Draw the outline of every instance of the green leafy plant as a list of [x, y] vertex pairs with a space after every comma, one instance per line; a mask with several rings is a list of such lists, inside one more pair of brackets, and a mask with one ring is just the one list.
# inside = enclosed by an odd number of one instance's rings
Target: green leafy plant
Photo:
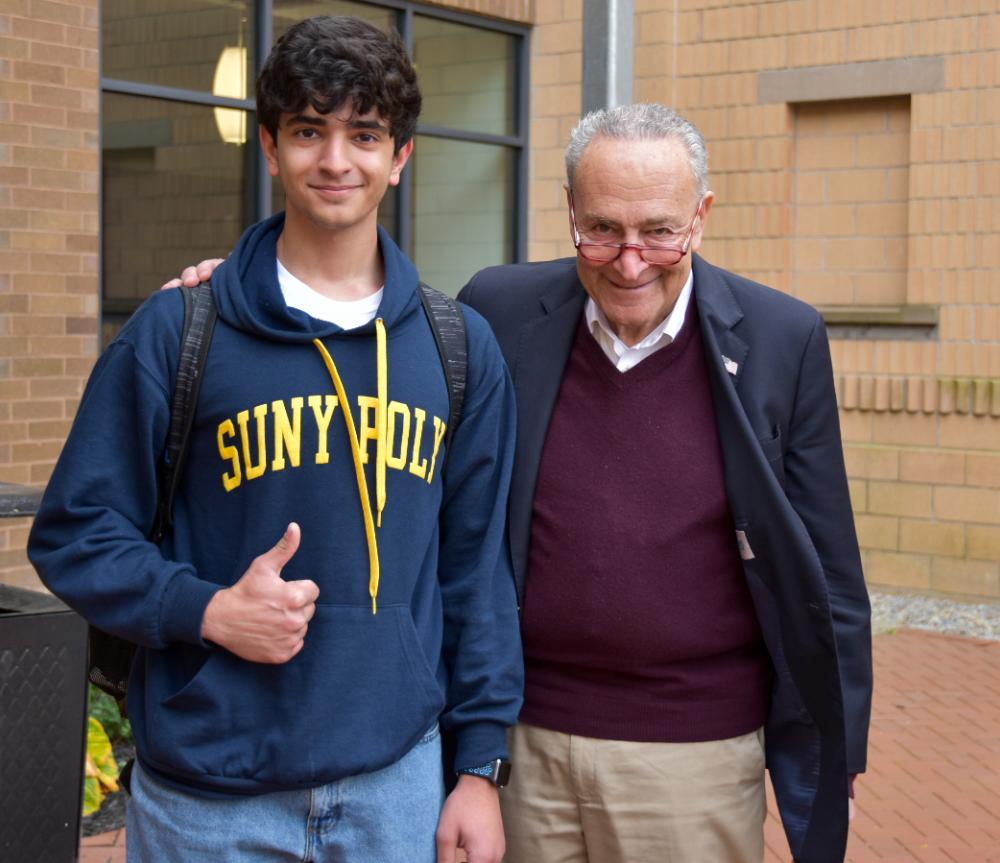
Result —
[[87, 744], [87, 752], [85, 766], [83, 816], [90, 815], [98, 811], [106, 795], [118, 791], [119, 766], [116, 761], [113, 750], [113, 743], [130, 743], [132, 739], [131, 727], [127, 718], [123, 717], [114, 698], [92, 685], [89, 688], [89, 706]]
[[115, 699], [95, 686], [91, 684], [89, 688], [89, 715], [99, 721], [105, 730], [112, 743], [131, 742], [132, 738], [132, 732], [128, 719], [122, 716]]
[[88, 719], [87, 751], [85, 767], [83, 815], [87, 816], [97, 811], [100, 807], [106, 794], [118, 791], [119, 768], [114, 756], [110, 739], [100, 721], [91, 716]]

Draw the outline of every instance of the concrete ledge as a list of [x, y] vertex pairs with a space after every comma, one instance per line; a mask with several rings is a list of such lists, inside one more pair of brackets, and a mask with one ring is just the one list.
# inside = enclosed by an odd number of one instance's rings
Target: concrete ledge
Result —
[[759, 104], [784, 102], [794, 103], [880, 97], [939, 91], [943, 89], [945, 80], [944, 58], [939, 56], [908, 59], [808, 67], [758, 73], [757, 90]]
[[938, 322], [938, 306], [913, 304], [899, 305], [866, 305], [862, 304], [850, 305], [821, 305], [817, 306], [825, 322], [829, 325], [917, 326], [934, 327]]
[[43, 489], [37, 488], [30, 488], [16, 484], [0, 482], [0, 518], [8, 517], [15, 518], [32, 516], [37, 512]]

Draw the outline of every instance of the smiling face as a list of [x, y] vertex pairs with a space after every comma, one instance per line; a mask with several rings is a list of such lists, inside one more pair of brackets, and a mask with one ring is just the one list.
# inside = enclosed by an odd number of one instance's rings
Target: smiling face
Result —
[[698, 186], [683, 144], [674, 139], [628, 141], [598, 136], [589, 144], [575, 170], [572, 194], [578, 231], [594, 241], [649, 245], [650, 238], [691, 232], [689, 253], [672, 266], [648, 265], [634, 248], [624, 248], [616, 260], [601, 264], [577, 255], [577, 269], [582, 285], [604, 313], [617, 335], [628, 345], [637, 344], [669, 315], [691, 271], [691, 254], [700, 247], [705, 223], [715, 197], [709, 192], [702, 203], [699, 217], [695, 219], [700, 199]]
[[260, 138], [271, 176], [279, 177], [286, 194], [286, 225], [333, 231], [359, 230], [374, 232], [377, 219], [377, 208], [388, 187], [399, 183], [400, 173], [412, 150], [412, 139], [396, 153], [388, 127], [375, 110], [357, 116], [349, 105], [323, 115], [309, 105], [297, 114], [282, 114], [276, 141], [262, 126]]

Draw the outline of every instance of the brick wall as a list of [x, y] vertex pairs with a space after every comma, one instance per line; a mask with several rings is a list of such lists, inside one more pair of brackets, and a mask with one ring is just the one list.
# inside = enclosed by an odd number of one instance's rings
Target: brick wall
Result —
[[[98, 138], [98, 1], [7, 0], [0, 7], [0, 481], [37, 485], [45, 483], [64, 440], [86, 377], [97, 353]], [[28, 526], [27, 520], [0, 520], [0, 579], [9, 584], [37, 585], [23, 552]]]

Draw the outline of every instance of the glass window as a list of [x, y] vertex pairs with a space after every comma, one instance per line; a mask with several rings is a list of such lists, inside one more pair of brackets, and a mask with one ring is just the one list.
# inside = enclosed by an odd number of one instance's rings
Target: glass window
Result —
[[418, 69], [423, 101], [421, 123], [497, 135], [515, 135], [515, 38], [507, 34], [422, 16], [414, 16], [413, 58]]
[[102, 75], [108, 78], [202, 91], [235, 98], [247, 98], [249, 82], [253, 80], [247, 48], [254, 44], [253, 15], [249, 0], [145, 0], [141, 4], [131, 0], [102, 0]]
[[248, 220], [246, 185], [246, 147], [222, 142], [211, 107], [105, 93], [103, 102], [102, 169], [103, 226], [102, 251], [105, 339], [114, 334], [130, 313], [181, 265], [223, 254], [235, 244]]
[[349, 15], [367, 20], [384, 30], [392, 28], [395, 23], [395, 13], [391, 9], [352, 0], [274, 0], [272, 22], [275, 40], [293, 24], [306, 18], [321, 15]]
[[412, 164], [414, 172], [413, 218], [414, 258], [423, 279], [432, 286], [454, 296], [475, 272], [484, 267], [513, 261], [513, 150], [507, 147], [418, 136]]

